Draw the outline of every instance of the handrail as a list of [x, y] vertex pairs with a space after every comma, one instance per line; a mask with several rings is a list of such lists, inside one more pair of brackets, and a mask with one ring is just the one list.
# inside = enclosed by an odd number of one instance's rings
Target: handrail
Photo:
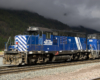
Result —
[[30, 35], [27, 41], [28, 42], [31, 35]]
[[11, 38], [10, 36], [6, 44], [6, 48], [7, 50], [7, 46]]

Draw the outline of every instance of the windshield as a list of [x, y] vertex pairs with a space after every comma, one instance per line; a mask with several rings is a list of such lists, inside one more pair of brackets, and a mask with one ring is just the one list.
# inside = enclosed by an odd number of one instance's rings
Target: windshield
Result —
[[38, 31], [29, 31], [28, 34], [31, 35], [38, 35]]
[[23, 33], [25, 34], [23, 35], [38, 35], [39, 33], [39, 36], [42, 36], [42, 32], [40, 31], [28, 31]]

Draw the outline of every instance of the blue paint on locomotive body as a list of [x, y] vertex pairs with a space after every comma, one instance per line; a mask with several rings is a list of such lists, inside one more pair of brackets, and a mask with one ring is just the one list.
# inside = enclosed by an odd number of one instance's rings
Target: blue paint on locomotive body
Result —
[[[14, 48], [18, 50], [19, 51], [23, 51], [21, 52], [28, 51], [64, 51], [69, 50], [67, 51], [72, 50], [86, 50], [86, 38], [74, 37], [64, 36], [60, 36], [50, 35], [52, 36], [48, 39], [47, 39], [45, 34], [42, 34], [42, 36], [36, 35], [37, 36], [33, 35], [19, 35], [15, 36], [15, 44], [12, 48]], [[17, 41], [18, 43], [17, 45], [16, 43]]]
[[52, 39], [46, 39], [45, 35], [43, 38], [43, 45], [36, 45], [30, 46], [29, 51], [33, 51], [32, 50], [33, 46], [35, 48], [33, 50], [40, 51], [56, 51], [65, 50], [63, 51], [68, 50], [86, 50], [86, 45], [85, 41], [86, 43], [86, 38], [81, 38], [77, 39], [77, 40], [76, 42], [75, 37], [59, 36], [55, 36], [51, 35], [52, 36], [54, 36], [50, 38]]

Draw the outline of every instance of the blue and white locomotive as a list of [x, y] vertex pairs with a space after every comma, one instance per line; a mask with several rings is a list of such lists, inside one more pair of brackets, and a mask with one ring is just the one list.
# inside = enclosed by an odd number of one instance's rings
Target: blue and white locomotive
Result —
[[32, 64], [41, 63], [45, 63], [49, 61], [53, 61], [66, 60], [64, 61], [71, 60], [78, 60], [93, 58], [98, 58], [99, 56], [99, 49], [98, 44], [100, 44], [100, 40], [95, 37], [89, 37], [93, 35], [93, 34], [88, 35], [88, 40], [86, 34], [84, 33], [68, 31], [56, 30], [46, 28], [38, 27], [29, 27], [27, 30], [27, 34], [25, 35], [16, 35], [14, 39], [14, 45], [11, 45], [10, 40], [10, 38], [9, 38], [4, 51], [3, 63], [6, 64], [16, 65], [25, 64]]

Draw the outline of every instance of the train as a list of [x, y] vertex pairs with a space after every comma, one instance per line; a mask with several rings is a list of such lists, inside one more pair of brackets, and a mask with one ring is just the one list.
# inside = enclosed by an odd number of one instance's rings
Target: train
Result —
[[100, 58], [100, 34], [98, 33], [92, 34], [88, 34], [81, 32], [77, 32], [65, 30], [58, 30], [46, 28], [41, 27], [29, 26], [27, 29], [27, 33], [22, 35], [15, 35], [14, 37], [14, 41], [12, 44], [11, 38], [10, 36], [7, 42], [6, 42], [4, 51], [3, 60], [3, 64], [15, 65], [19, 65], [32, 64], [43, 63], [59, 61], [80, 60], [91, 59]]

